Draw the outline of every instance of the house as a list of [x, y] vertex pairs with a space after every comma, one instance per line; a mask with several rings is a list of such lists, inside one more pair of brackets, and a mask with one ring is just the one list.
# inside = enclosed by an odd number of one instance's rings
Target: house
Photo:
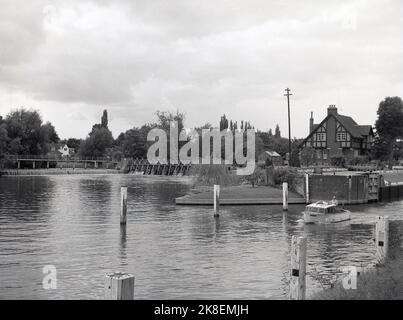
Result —
[[70, 148], [66, 145], [68, 144], [63, 144], [65, 145], [61, 145], [57, 151], [61, 154], [62, 157], [67, 157], [73, 155], [75, 152], [74, 148]]
[[335, 105], [330, 105], [327, 111], [327, 116], [318, 124], [314, 124], [313, 113], [311, 113], [309, 134], [300, 145], [300, 150], [309, 147], [315, 151], [316, 164], [329, 164], [332, 157], [351, 156], [357, 157], [367, 155], [371, 148], [374, 138], [374, 133], [371, 125], [358, 125], [351, 117], [339, 114]]
[[275, 151], [269, 150], [261, 153], [258, 157], [258, 162], [257, 162], [259, 166], [265, 166], [270, 165], [279, 166], [283, 165], [283, 160], [280, 154], [279, 154]]

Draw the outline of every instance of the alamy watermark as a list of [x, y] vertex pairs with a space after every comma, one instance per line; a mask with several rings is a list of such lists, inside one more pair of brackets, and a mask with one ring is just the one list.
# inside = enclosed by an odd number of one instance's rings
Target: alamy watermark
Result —
[[42, 282], [43, 289], [47, 290], [56, 289], [57, 289], [57, 271], [55, 266], [53, 265], [45, 265], [43, 268], [42, 273], [45, 274], [45, 275]]
[[[236, 175], [249, 175], [253, 173], [255, 168], [255, 133], [254, 129], [240, 130], [234, 130], [202, 129], [201, 135], [195, 130], [183, 130], [179, 133], [178, 121], [170, 121], [169, 146], [169, 162], [172, 164], [184, 163], [182, 164], [222, 164], [233, 165], [235, 160], [236, 165], [244, 167], [236, 169]], [[147, 154], [147, 158], [150, 164], [168, 164], [168, 139], [167, 134], [163, 129], [155, 128], [149, 131], [147, 138], [148, 141], [155, 141], [148, 150]], [[222, 140], [224, 140], [225, 152], [225, 156], [222, 158]], [[179, 149], [179, 142], [187, 142]], [[200, 153], [200, 138], [202, 139], [201, 144], [201, 156]], [[244, 148], [244, 141], [246, 138], [246, 148]]]
[[353, 266], [342, 267], [342, 271], [347, 274], [342, 280], [342, 285], [345, 290], [356, 290], [357, 288], [357, 278], [358, 274], [357, 267]]

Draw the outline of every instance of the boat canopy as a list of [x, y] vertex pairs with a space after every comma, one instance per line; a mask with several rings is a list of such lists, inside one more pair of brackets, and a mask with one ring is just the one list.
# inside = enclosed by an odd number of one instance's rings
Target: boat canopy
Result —
[[324, 208], [324, 209], [332, 207], [336, 207], [337, 205], [337, 204], [331, 201], [330, 202], [324, 201], [320, 200], [322, 201], [320, 201], [307, 205], [307, 207], [312, 208], [312, 207], [319, 208]]

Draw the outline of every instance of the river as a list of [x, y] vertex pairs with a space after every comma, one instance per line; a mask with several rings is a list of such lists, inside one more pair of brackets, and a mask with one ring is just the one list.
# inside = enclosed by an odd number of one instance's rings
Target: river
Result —
[[[341, 266], [366, 264], [374, 261], [375, 248], [371, 242], [374, 227], [370, 223], [374, 221], [376, 215], [389, 215], [391, 220], [403, 220], [403, 202], [367, 205], [351, 206], [352, 218], [350, 222], [326, 226], [305, 225], [300, 222], [303, 206], [292, 205], [286, 214], [280, 206], [222, 206], [219, 219], [214, 219], [211, 207], [175, 206], [174, 198], [185, 194], [191, 186], [191, 178], [124, 175], [62, 175], [58, 176], [21, 176], [0, 178], [0, 299], [103, 299], [104, 273], [115, 271], [125, 271], [135, 275], [135, 299], [285, 299], [288, 294], [289, 260], [291, 235], [308, 235], [307, 266], [307, 296], [330, 283]], [[128, 215], [126, 228], [120, 228], [120, 185], [128, 185]], [[42, 272], [45, 265], [55, 265], [57, 272], [57, 289], [45, 290], [42, 284], [44, 276]]]

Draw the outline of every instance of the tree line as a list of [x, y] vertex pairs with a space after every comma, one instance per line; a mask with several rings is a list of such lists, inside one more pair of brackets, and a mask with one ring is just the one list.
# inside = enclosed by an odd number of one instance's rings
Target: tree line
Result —
[[[47, 155], [52, 151], [52, 146], [67, 144], [69, 148], [74, 148], [78, 156], [85, 157], [108, 157], [118, 161], [123, 158], [146, 158], [148, 149], [153, 142], [147, 140], [148, 132], [154, 128], [160, 128], [167, 132], [169, 146], [169, 134], [170, 122], [177, 121], [179, 125], [179, 133], [185, 126], [185, 114], [178, 110], [174, 112], [168, 111], [157, 111], [155, 122], [145, 124], [139, 127], [134, 127], [119, 134], [115, 140], [108, 126], [108, 111], [104, 110], [99, 123], [95, 123], [85, 139], [72, 138], [61, 140], [58, 135], [54, 126], [49, 122], [44, 123], [38, 111], [22, 108], [12, 111], [4, 117], [0, 116], [0, 162], [7, 154], [18, 155]], [[378, 117], [375, 124], [376, 133], [373, 147], [368, 159], [377, 159], [392, 162], [403, 155], [403, 103], [401, 97], [386, 97], [379, 105], [377, 113]], [[255, 152], [257, 156], [265, 150], [274, 150], [284, 157], [288, 152], [288, 139], [281, 136], [280, 126], [277, 124], [274, 130], [263, 131], [257, 130], [255, 138]], [[249, 121], [243, 120], [239, 122], [229, 119], [224, 113], [215, 128], [230, 131], [251, 129], [255, 128]], [[292, 143], [291, 165], [299, 167], [299, 146], [303, 139], [293, 138]], [[201, 137], [202, 129], [213, 129], [213, 125], [207, 123], [194, 129]], [[186, 142], [179, 142], [179, 148]]]

